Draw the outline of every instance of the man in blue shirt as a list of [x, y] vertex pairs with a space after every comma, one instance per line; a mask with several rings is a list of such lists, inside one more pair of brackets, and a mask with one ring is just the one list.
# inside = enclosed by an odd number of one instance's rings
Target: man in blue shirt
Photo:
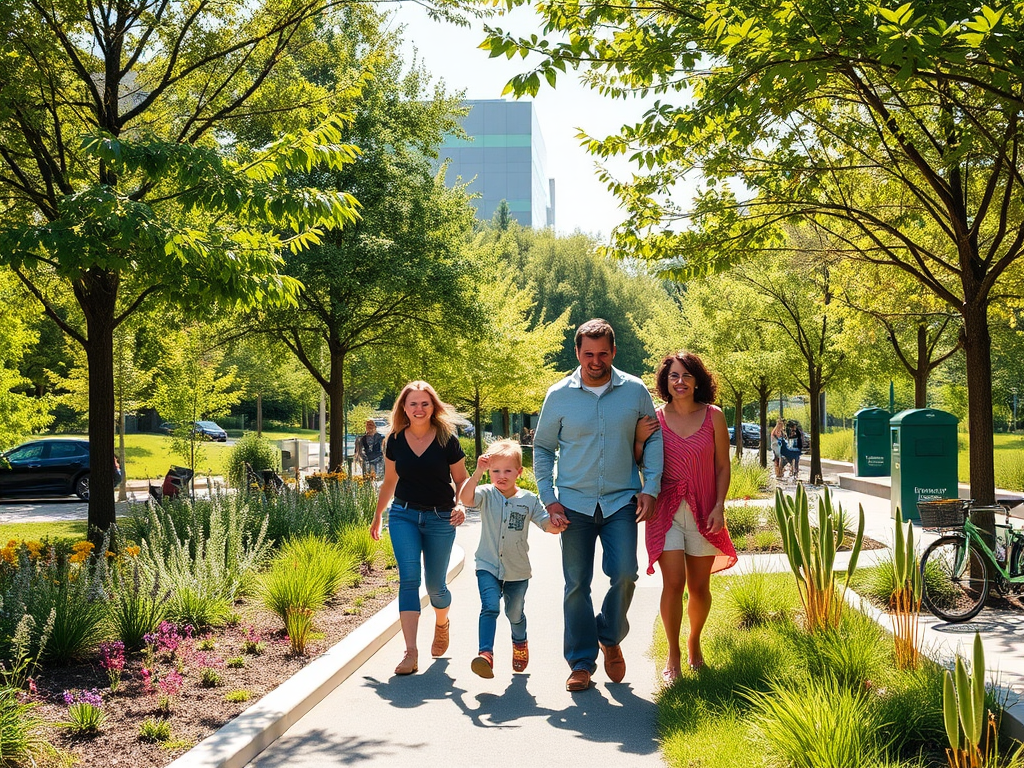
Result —
[[[638, 523], [653, 514], [662, 472], [662, 436], [658, 430], [647, 440], [643, 454], [644, 480], [634, 459], [633, 444], [638, 418], [655, 414], [652, 398], [640, 379], [611, 367], [616, 352], [613, 328], [603, 319], [593, 319], [580, 326], [574, 338], [580, 368], [548, 390], [534, 437], [534, 467], [540, 497], [555, 524], [568, 523], [561, 540], [564, 579], [564, 655], [572, 671], [565, 686], [570, 692], [589, 689], [599, 649], [604, 653], [604, 669], [613, 682], [621, 682], [626, 669], [620, 645], [628, 630], [627, 614], [638, 575], [637, 549]], [[600, 612], [595, 616], [591, 590], [597, 539], [604, 550], [602, 566], [611, 583]]]

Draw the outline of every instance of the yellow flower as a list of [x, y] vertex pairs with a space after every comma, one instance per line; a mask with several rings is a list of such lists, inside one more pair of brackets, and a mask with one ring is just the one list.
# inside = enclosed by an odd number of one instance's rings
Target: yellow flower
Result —
[[88, 541], [81, 541], [72, 546], [72, 550], [77, 553], [87, 553], [91, 552], [94, 548], [93, 543]]
[[132, 557], [138, 556], [140, 552], [140, 547], [131, 545], [125, 547], [123, 551], [125, 555]]
[[0, 549], [0, 558], [12, 565], [16, 565], [18, 560], [16, 550], [10, 546]]
[[81, 563], [85, 561], [88, 556], [87, 552], [80, 551], [75, 554], [69, 557], [69, 563]]

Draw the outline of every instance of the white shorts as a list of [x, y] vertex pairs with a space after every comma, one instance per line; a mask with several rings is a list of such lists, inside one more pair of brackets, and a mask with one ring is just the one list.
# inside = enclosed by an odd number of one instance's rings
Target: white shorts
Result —
[[663, 551], [682, 551], [692, 556], [717, 556], [723, 554], [719, 549], [712, 544], [700, 533], [694, 516], [684, 498], [673, 518], [671, 526], [667, 532]]

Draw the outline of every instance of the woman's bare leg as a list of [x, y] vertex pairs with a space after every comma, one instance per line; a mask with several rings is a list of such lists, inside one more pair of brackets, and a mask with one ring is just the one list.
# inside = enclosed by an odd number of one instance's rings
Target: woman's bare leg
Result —
[[662, 553], [658, 561], [662, 572], [663, 586], [660, 602], [660, 612], [668, 642], [668, 654], [665, 671], [666, 676], [673, 679], [680, 674], [681, 662], [680, 636], [683, 611], [683, 596], [687, 583], [687, 566], [683, 550], [670, 550]]
[[685, 555], [685, 567], [687, 578], [688, 599], [687, 610], [689, 621], [688, 650], [689, 664], [693, 667], [701, 667], [704, 661], [700, 643], [700, 636], [710, 612], [711, 604], [710, 577], [715, 558], [714, 556], [695, 556]]

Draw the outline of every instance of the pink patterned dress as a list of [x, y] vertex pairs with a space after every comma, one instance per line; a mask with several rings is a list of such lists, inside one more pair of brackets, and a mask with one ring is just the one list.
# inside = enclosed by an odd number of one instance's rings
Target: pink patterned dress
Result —
[[737, 561], [735, 549], [726, 528], [715, 534], [708, 532], [708, 517], [717, 500], [717, 491], [714, 464], [715, 447], [712, 409], [719, 410], [716, 406], [708, 405], [702, 426], [692, 435], [683, 439], [669, 428], [660, 409], [657, 413], [663, 434], [664, 452], [664, 467], [660, 492], [657, 498], [655, 516], [646, 523], [646, 544], [649, 557], [648, 575], [654, 573], [654, 564], [662, 554], [667, 534], [681, 501], [685, 499], [694, 516], [699, 533], [720, 551], [712, 567], [712, 573], [732, 567]]

